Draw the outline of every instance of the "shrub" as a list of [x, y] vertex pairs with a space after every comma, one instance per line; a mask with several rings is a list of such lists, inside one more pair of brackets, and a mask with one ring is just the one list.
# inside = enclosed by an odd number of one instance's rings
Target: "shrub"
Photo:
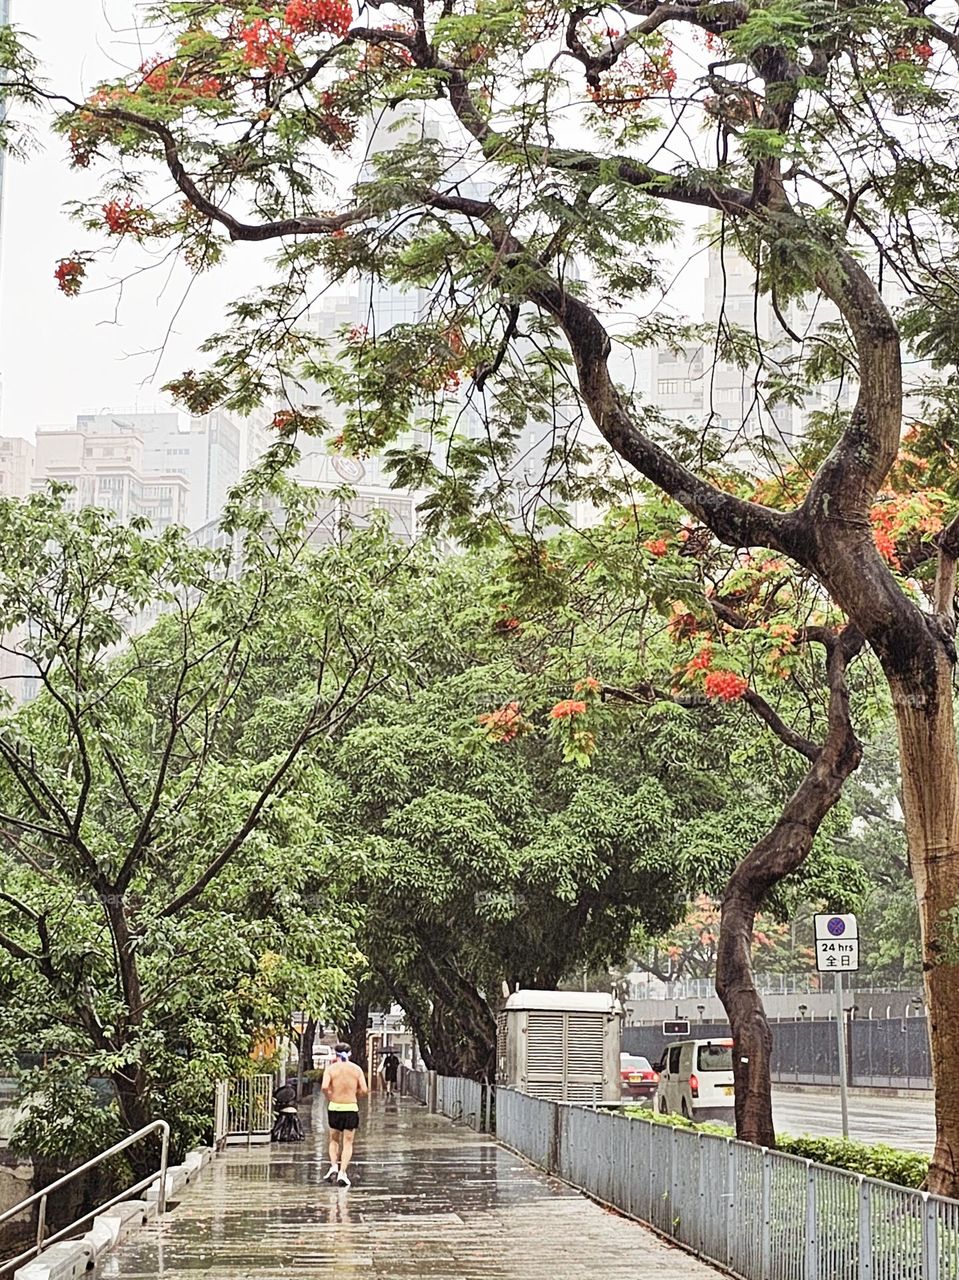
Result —
[[921, 1188], [928, 1174], [930, 1158], [922, 1154], [893, 1148], [883, 1144], [870, 1145], [866, 1143], [840, 1138], [805, 1136], [777, 1135], [777, 1148], [783, 1152], [909, 1188]]

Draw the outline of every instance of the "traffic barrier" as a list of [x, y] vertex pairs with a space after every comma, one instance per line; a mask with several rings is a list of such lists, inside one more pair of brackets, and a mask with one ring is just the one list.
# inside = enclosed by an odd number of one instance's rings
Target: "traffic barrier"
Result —
[[677, 1128], [574, 1105], [550, 1102], [500, 1087], [496, 1092], [496, 1138], [535, 1164], [604, 1203], [654, 1227], [660, 1233], [743, 1280], [959, 1280], [959, 1203], [846, 1172], [721, 1136]]

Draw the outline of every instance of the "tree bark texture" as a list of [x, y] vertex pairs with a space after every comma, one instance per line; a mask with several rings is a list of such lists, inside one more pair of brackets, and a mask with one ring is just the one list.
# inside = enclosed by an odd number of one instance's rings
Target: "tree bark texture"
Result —
[[755, 918], [770, 890], [804, 863], [823, 819], [839, 799], [845, 781], [860, 763], [862, 752], [850, 720], [845, 674], [848, 659], [862, 647], [862, 636], [851, 627], [827, 643], [827, 676], [830, 690], [827, 740], [770, 832], [754, 846], [732, 874], [723, 899], [717, 962], [717, 990], [728, 1016], [733, 1037], [736, 1131], [741, 1139], [774, 1148], [775, 1132], [772, 1113], [770, 1068], [772, 1035], [763, 1004], [755, 985], [751, 958]]
[[929, 1024], [937, 1128], [935, 1149], [926, 1187], [937, 1194], [956, 1196], [959, 1191], [959, 963], [957, 932], [957, 903], [959, 899], [959, 808], [951, 665], [944, 657], [938, 664], [936, 689], [933, 696], [927, 682], [893, 683], [902, 770], [902, 790], [911, 870], [918, 901], [922, 936], [924, 987]]
[[353, 1062], [360, 1066], [365, 1072], [367, 1068], [367, 1035], [369, 1024], [370, 1005], [368, 997], [361, 988], [356, 995], [350, 1013], [338, 1029], [338, 1033], [343, 1040], [350, 1044], [352, 1052], [351, 1057]]

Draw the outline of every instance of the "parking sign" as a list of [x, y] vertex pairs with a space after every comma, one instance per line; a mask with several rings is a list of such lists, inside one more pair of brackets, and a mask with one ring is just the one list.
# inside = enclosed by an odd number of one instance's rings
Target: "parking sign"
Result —
[[858, 921], [854, 914], [832, 914], [822, 913], [815, 916], [815, 933], [816, 967], [821, 972], [854, 972], [859, 970], [859, 952]]

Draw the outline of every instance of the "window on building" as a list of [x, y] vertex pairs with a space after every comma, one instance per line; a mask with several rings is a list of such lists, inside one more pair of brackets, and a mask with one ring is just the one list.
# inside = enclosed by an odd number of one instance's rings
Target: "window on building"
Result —
[[741, 386], [720, 386], [715, 388], [714, 393], [714, 399], [719, 403], [723, 403], [727, 404], [739, 402], [743, 396], [743, 390]]
[[657, 390], [658, 394], [663, 396], [676, 395], [680, 393], [683, 386], [682, 380], [676, 379], [659, 379], [657, 386]]

